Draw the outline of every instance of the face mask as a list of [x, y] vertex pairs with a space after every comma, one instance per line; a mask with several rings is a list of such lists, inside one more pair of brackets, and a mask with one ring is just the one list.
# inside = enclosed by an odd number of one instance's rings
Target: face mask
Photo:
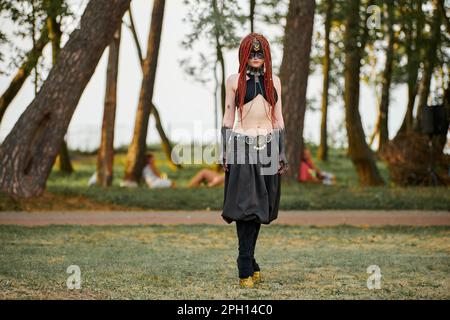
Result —
[[264, 59], [264, 54], [261, 52], [251, 52], [249, 58], [250, 59]]

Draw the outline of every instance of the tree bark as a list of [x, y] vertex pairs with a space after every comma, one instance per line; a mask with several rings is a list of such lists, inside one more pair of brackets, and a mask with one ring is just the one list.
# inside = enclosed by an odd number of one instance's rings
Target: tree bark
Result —
[[119, 61], [119, 54], [121, 35], [121, 27], [120, 25], [114, 34], [113, 40], [109, 46], [109, 51], [107, 71], [103, 119], [102, 126], [101, 141], [98, 153], [97, 164], [97, 185], [104, 187], [112, 186], [113, 176], [114, 148], [114, 134], [117, 99], [117, 84]]
[[156, 72], [162, 27], [165, 1], [163, 0], [154, 0], [151, 18], [151, 24], [148, 39], [146, 60], [144, 60], [143, 77], [135, 123], [133, 138], [127, 153], [127, 159], [124, 180], [133, 181], [140, 181], [142, 170], [144, 166], [144, 158], [146, 147], [146, 141], [148, 128], [149, 116], [151, 112], [153, 94]]
[[441, 11], [439, 8], [438, 0], [433, 0], [434, 8], [434, 16], [433, 21], [431, 27], [430, 36], [427, 47], [426, 52], [424, 59], [424, 65], [422, 78], [420, 82], [419, 97], [417, 109], [416, 120], [414, 123], [413, 130], [416, 131], [421, 131], [422, 111], [427, 104], [430, 90], [430, 86], [434, 68], [436, 64], [437, 58], [437, 52], [439, 45], [441, 34], [440, 29], [442, 16], [441, 15]]
[[[396, 134], [396, 138], [401, 133], [413, 131], [413, 121], [414, 117], [413, 114], [418, 88], [418, 83], [417, 85], [421, 58], [420, 50], [422, 38], [422, 33], [424, 21], [424, 17], [422, 11], [421, 12], [422, 0], [419, 1], [414, 1], [411, 6], [405, 4], [409, 10], [416, 13], [417, 18], [415, 19], [409, 18], [407, 25], [406, 24], [407, 30], [405, 31], [406, 39], [406, 43], [412, 44], [406, 46], [407, 66], [406, 65], [407, 75], [408, 99], [405, 116], [399, 129]], [[411, 12], [402, 11], [402, 13], [411, 15]]]
[[49, 41], [47, 26], [43, 26], [40, 36], [36, 43], [36, 46], [29, 51], [26, 56], [25, 60], [19, 69], [8, 87], [5, 91], [0, 98], [0, 124], [8, 107], [22, 87], [25, 81], [37, 64], [38, 60], [41, 55], [44, 48]]
[[326, 161], [328, 160], [327, 130], [327, 121], [329, 88], [330, 58], [330, 37], [331, 23], [333, 7], [333, 0], [326, 0], [326, 8], [325, 31], [324, 47], [323, 68], [323, 81], [322, 100], [321, 111], [322, 109], [321, 130], [320, 143], [317, 156], [319, 160]]
[[64, 173], [68, 174], [72, 173], [74, 171], [73, 167], [71, 163], [68, 147], [68, 146], [65, 140], [63, 138], [63, 140], [60, 147], [58, 157], [57, 155], [59, 170]]
[[360, 0], [348, 0], [348, 6], [347, 19], [345, 27], [344, 41], [345, 51], [344, 74], [345, 80], [344, 95], [346, 126], [349, 146], [348, 153], [356, 169], [359, 179], [360, 185], [382, 185], [384, 182], [379, 173], [375, 163], [373, 155], [366, 142], [359, 111], [360, 77], [360, 66], [361, 54], [363, 47], [358, 47], [358, 43], [360, 19]]
[[[56, 17], [58, 13], [55, 9], [50, 9], [51, 3], [47, 0], [47, 10], [49, 11], [49, 15], [46, 22], [50, 41], [52, 46], [52, 64], [55, 65], [57, 57], [60, 51], [61, 39], [62, 34], [61, 30], [60, 25], [57, 21]], [[57, 159], [58, 159], [58, 164], [60, 171], [69, 174], [73, 172], [73, 167], [71, 163], [67, 144], [65, 140], [63, 140]]]
[[282, 105], [286, 136], [286, 154], [289, 161], [289, 169], [286, 176], [296, 180], [303, 150], [303, 137], [304, 121], [306, 106], [306, 97], [310, 58], [311, 43], [315, 8], [315, 0], [291, 0], [289, 4], [284, 37], [284, 43], [283, 56], [280, 71], [280, 78], [282, 85]]
[[[162, 146], [164, 154], [165, 154], [171, 168], [181, 168], [182, 165], [173, 161], [172, 156], [172, 151], [173, 147], [171, 142], [164, 130], [158, 109], [152, 102], [151, 109], [151, 113], [155, 120], [155, 125], [159, 135], [160, 135], [161, 141]], [[134, 21], [131, 9], [131, 7], [128, 11], [131, 25], [130, 27], [136, 47], [138, 55], [142, 70], [143, 72], [144, 63], [144, 59], [142, 55], [141, 47], [139, 42], [136, 30], [134, 26]]]
[[131, 30], [138, 55], [141, 66], [142, 69], [144, 64], [144, 59], [138, 37], [135, 26], [134, 21], [133, 15], [130, 7], [128, 10], [129, 17], [130, 21], [130, 28]]
[[[220, 84], [221, 92], [221, 105], [222, 115], [224, 115], [225, 111], [226, 88], [225, 83], [226, 82], [225, 77], [225, 61], [223, 55], [223, 51], [222, 53], [223, 47], [219, 38], [219, 34], [220, 26], [217, 24], [220, 23], [216, 20], [216, 24], [214, 30], [215, 34], [216, 48], [216, 52], [217, 60], [219, 63], [221, 67], [221, 80]], [[219, 14], [217, 4], [217, 0], [213, 0], [212, 3], [213, 10], [216, 16], [220, 15]]]
[[381, 151], [382, 149], [389, 140], [388, 120], [389, 108], [390, 92], [394, 60], [394, 45], [396, 40], [394, 30], [394, 3], [388, 2], [384, 5], [387, 6], [387, 46], [385, 52], [386, 60], [382, 76], [382, 80], [381, 101], [379, 107], [379, 119], [378, 123], [379, 127], [379, 140], [378, 151]]
[[112, 30], [116, 30], [121, 22], [121, 18], [128, 7], [130, 0], [91, 0], [88, 4], [80, 22], [80, 26], [71, 35], [69, 40], [58, 56], [56, 63], [50, 72], [39, 93], [23, 113], [0, 148], [0, 190], [12, 196], [24, 197], [39, 196], [44, 190], [48, 178], [74, 111], [85, 87], [90, 79], [106, 46], [111, 42], [113, 35]]
[[254, 28], [255, 12], [256, 0], [251, 0], [249, 1], [250, 9], [249, 17], [250, 25], [250, 32], [252, 33], [254, 32]]
[[182, 166], [181, 164], [177, 163], [174, 162], [172, 158], [172, 151], [173, 147], [171, 142], [165, 132], [162, 126], [162, 123], [158, 110], [154, 104], [152, 102], [151, 112], [155, 120], [155, 125], [159, 135], [160, 135], [162, 148], [164, 153], [166, 156], [168, 160], [168, 164], [172, 169], [177, 168], [181, 168]]

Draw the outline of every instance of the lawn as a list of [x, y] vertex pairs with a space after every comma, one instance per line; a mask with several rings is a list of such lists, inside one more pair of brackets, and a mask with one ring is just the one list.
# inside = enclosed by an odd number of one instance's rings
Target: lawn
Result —
[[[71, 154], [75, 172], [71, 175], [65, 175], [54, 168], [47, 183], [47, 192], [44, 197], [30, 200], [13, 200], [8, 197], [0, 195], [0, 210], [33, 210], [112, 209], [153, 209], [172, 210], [176, 209], [195, 210], [221, 210], [223, 203], [223, 187], [190, 189], [186, 187], [188, 182], [204, 165], [186, 165], [181, 169], [175, 171], [170, 168], [159, 146], [151, 146], [156, 155], [158, 168], [176, 182], [177, 189], [165, 189], [151, 190], [144, 186], [134, 189], [126, 189], [118, 186], [123, 175], [125, 160], [125, 150], [118, 150], [115, 159], [114, 174], [116, 178], [112, 187], [106, 189], [86, 186], [89, 178], [95, 170], [96, 155], [77, 152]], [[344, 149], [330, 149], [330, 161], [325, 163], [315, 162], [321, 169], [332, 172], [336, 175], [338, 184], [334, 186], [303, 184], [283, 180], [280, 210], [325, 209], [403, 209], [448, 210], [450, 206], [449, 187], [396, 187], [389, 182], [389, 174], [383, 162], [378, 161], [377, 165], [387, 185], [383, 187], [360, 187], [351, 161], [346, 157]], [[313, 154], [316, 154], [314, 146], [309, 146]]]
[[[450, 299], [450, 227], [352, 227], [344, 225], [332, 227], [270, 225], [261, 227], [255, 256], [262, 269], [265, 281], [253, 289], [242, 289], [238, 287], [236, 262], [237, 242], [234, 224], [225, 226], [200, 225], [150, 226], [110, 226], [98, 227], [56, 226], [38, 227], [0, 226], [0, 299], [28, 298], [35, 299], [63, 298], [102, 299], [305, 299]], [[69, 290], [66, 285], [67, 269], [71, 265], [79, 265], [81, 273], [81, 289]], [[366, 285], [369, 274], [365, 272], [369, 265], [378, 265], [381, 271], [381, 289], [369, 290]]]

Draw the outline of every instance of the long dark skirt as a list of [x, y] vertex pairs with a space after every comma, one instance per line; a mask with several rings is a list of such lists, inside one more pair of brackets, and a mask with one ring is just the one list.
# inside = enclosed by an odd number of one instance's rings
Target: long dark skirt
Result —
[[[234, 155], [226, 159], [234, 159], [234, 161], [228, 161], [230, 170], [225, 173], [224, 197], [223, 210], [221, 216], [228, 223], [238, 220], [242, 220], [246, 221], [253, 220], [263, 224], [268, 224], [277, 218], [279, 206], [281, 190], [281, 175], [276, 173], [278, 166], [278, 159], [277, 155], [278, 149], [274, 149], [272, 146], [276, 141], [274, 135], [270, 141], [265, 143], [266, 147], [260, 151], [253, 148], [254, 144], [242, 143], [240, 148], [237, 148], [237, 142], [246, 135], [238, 134], [233, 132], [231, 139], [234, 146]], [[240, 137], [236, 139], [236, 135]]]

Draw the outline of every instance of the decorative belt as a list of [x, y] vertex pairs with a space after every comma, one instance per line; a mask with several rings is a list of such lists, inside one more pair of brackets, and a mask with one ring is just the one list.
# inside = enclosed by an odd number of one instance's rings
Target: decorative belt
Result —
[[266, 135], [262, 135], [252, 136], [239, 133], [235, 132], [233, 132], [233, 134], [236, 138], [237, 139], [246, 143], [250, 145], [253, 145], [253, 148], [257, 150], [261, 150], [265, 148], [267, 143], [269, 143], [272, 139], [272, 133], [270, 133]]

